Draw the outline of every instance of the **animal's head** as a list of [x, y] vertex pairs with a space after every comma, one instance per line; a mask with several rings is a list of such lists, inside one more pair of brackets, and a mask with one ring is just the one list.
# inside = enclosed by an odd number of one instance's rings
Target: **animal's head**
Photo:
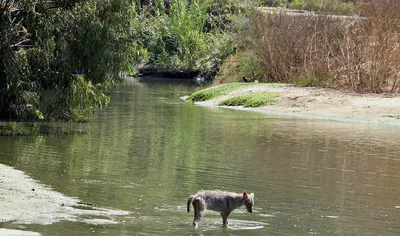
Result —
[[249, 194], [245, 191], [243, 191], [243, 195], [244, 205], [245, 205], [248, 212], [252, 213], [252, 209], [254, 204], [254, 193]]

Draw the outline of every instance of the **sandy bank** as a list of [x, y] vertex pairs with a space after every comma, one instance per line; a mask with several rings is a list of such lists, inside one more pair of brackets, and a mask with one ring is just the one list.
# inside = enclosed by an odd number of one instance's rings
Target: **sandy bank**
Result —
[[260, 112], [273, 115], [280, 115], [307, 118], [311, 118], [347, 122], [371, 123], [378, 124], [400, 125], [400, 97], [390, 94], [361, 94], [349, 91], [319, 88], [293, 87], [295, 86], [281, 87], [270, 87], [257, 86], [231, 92], [227, 95], [212, 100], [195, 103], [202, 106], [217, 106], [222, 101], [231, 97], [248, 93], [263, 92], [279, 92], [280, 94], [276, 104], [257, 108], [229, 107], [235, 109], [240, 109]]
[[42, 234], [38, 233], [29, 231], [20, 230], [4, 229], [0, 228], [0, 235], [5, 236], [39, 236]]
[[[129, 212], [120, 210], [114, 210], [97, 207], [88, 206], [84, 204], [80, 203], [79, 199], [66, 196], [61, 193], [54, 191], [49, 187], [42, 184], [34, 180], [23, 172], [15, 169], [11, 167], [0, 164], [0, 223], [5, 222], [11, 222], [19, 224], [50, 224], [62, 221], [84, 222], [90, 224], [113, 224], [118, 222], [114, 217], [116, 216], [129, 214]], [[89, 222], [81, 217], [83, 215], [89, 215], [93, 216]], [[18, 232], [7, 231], [9, 234]]]

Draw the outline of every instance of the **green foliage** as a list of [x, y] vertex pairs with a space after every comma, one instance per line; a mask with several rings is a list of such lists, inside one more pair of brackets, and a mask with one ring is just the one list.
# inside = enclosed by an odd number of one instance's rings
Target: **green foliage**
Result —
[[253, 81], [257, 80], [262, 81], [265, 76], [265, 73], [261, 66], [260, 61], [256, 54], [252, 50], [247, 50], [243, 52], [238, 52], [234, 55], [230, 57], [221, 65], [220, 70], [214, 81], [215, 82], [238, 82], [243, 81], [243, 76], [249, 81]]
[[190, 95], [187, 99], [187, 101], [189, 101], [196, 102], [209, 100], [218, 97], [225, 95], [233, 91], [240, 90], [245, 88], [254, 87], [281, 87], [288, 86], [288, 84], [278, 83], [229, 83], [225, 84], [222, 84], [210, 87], [196, 92]]
[[190, 95], [187, 99], [187, 101], [189, 101], [196, 102], [209, 100], [214, 98], [228, 94], [230, 92], [247, 87], [248, 87], [252, 85], [256, 85], [253, 83], [231, 83], [227, 84], [223, 84], [204, 89], [196, 92]]
[[62, 1], [27, 0], [23, 1], [6, 1], [0, 9], [0, 50], [1, 56], [0, 63], [4, 69], [0, 71], [0, 119], [31, 120], [86, 120], [88, 115], [81, 115], [91, 113], [96, 107], [100, 107], [110, 101], [106, 95], [108, 89], [122, 81], [121, 72], [126, 72], [131, 70], [133, 64], [140, 55], [131, 41], [129, 29], [131, 24], [131, 2], [127, 0], [116, 1], [108, 0], [98, 0], [76, 1], [69, 5]]
[[[221, 28], [226, 28], [228, 21], [226, 18], [229, 12], [221, 5], [228, 1], [216, 0], [196, 0], [190, 1], [180, 0], [176, 0], [171, 3], [168, 11], [165, 10], [163, 4], [158, 4], [149, 8], [143, 7], [141, 9], [139, 3], [135, 5], [136, 13], [133, 21], [133, 30], [132, 35], [133, 39], [141, 49], [147, 53], [147, 57], [143, 58], [143, 62], [154, 64], [157, 69], [166, 71], [177, 72], [185, 72], [196, 71], [208, 73], [216, 70], [223, 59], [233, 51], [234, 47], [229, 34], [223, 32]], [[219, 10], [225, 18], [216, 16]]]
[[293, 79], [293, 84], [297, 86], [306, 87], [314, 87], [327, 85], [329, 83], [329, 79], [327, 78], [322, 77], [313, 75], [303, 75], [305, 76], [300, 76], [298, 77]]
[[122, 72], [135, 73], [134, 66], [137, 62], [152, 63], [159, 69], [174, 72], [199, 72], [209, 74], [215, 73], [224, 59], [235, 50], [229, 33], [232, 14], [240, 11], [230, 0], [176, 0], [172, 1], [162, 0], [147, 1], [131, 0], [100, 0], [68, 1], [24, 0], [22, 1], [2, 1], [0, 8], [0, 64], [4, 69], [0, 70], [0, 119], [13, 120], [69, 120], [84, 121], [95, 109], [100, 108], [109, 102], [107, 94], [108, 90], [122, 81]]
[[261, 5], [265, 6], [274, 7], [281, 7], [285, 6], [285, 4], [289, 1], [285, 0], [262, 0], [260, 1]]
[[258, 58], [256, 54], [251, 51], [247, 51], [245, 52], [244, 52], [242, 57], [240, 57], [238, 63], [238, 67], [246, 78], [248, 78], [253, 81], [256, 80], [262, 80], [265, 74], [261, 67], [259, 58]]
[[279, 95], [279, 93], [273, 92], [265, 92], [261, 93], [254, 93], [237, 96], [230, 98], [221, 102], [220, 105], [233, 106], [255, 107], [258, 107], [276, 103], [276, 99]]

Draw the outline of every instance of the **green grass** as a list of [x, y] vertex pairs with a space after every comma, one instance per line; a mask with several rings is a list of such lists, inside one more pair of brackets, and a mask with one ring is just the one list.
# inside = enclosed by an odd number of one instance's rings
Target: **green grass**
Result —
[[226, 83], [228, 84], [223, 84], [204, 89], [196, 92], [190, 95], [187, 99], [189, 101], [196, 102], [209, 100], [217, 97], [225, 95], [232, 91], [238, 90], [253, 85], [253, 86], [256, 84], [252, 83]]
[[203, 101], [210, 100], [217, 97], [225, 95], [233, 91], [242, 89], [248, 87], [261, 86], [266, 87], [273, 86], [277, 87], [282, 86], [288, 86], [288, 84], [272, 83], [257, 83], [259, 84], [253, 83], [226, 83], [228, 84], [223, 84], [210, 87], [196, 92], [192, 94], [186, 99], [187, 101], [198, 102]]
[[279, 95], [279, 93], [275, 92], [264, 92], [260, 93], [255, 93], [247, 94], [230, 98], [220, 103], [219, 105], [234, 106], [254, 107], [258, 107], [270, 104], [274, 104], [276, 103], [276, 99]]

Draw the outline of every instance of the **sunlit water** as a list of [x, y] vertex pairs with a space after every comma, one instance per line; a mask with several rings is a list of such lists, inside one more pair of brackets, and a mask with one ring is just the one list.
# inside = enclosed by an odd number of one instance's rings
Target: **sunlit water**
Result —
[[[58, 192], [101, 207], [130, 211], [129, 215], [111, 217], [111, 221], [119, 224], [108, 224], [109, 220], [91, 222], [90, 216], [79, 216], [85, 220], [78, 222], [60, 222], [49, 225], [0, 223], [0, 228], [20, 229], [39, 233], [43, 235], [400, 235], [400, 136], [398, 127], [344, 123], [270, 116], [245, 111], [200, 107], [184, 102], [179, 98], [198, 89], [195, 85], [182, 81], [167, 82], [153, 81], [148, 82], [129, 80], [126, 85], [114, 90], [110, 106], [95, 114], [90, 122], [79, 126], [87, 134], [31, 137], [0, 137], [0, 163], [25, 172], [34, 179]], [[220, 189], [239, 192], [246, 190], [255, 193], [255, 208], [252, 214], [240, 209], [231, 214], [229, 228], [222, 228], [222, 219], [217, 213], [207, 212], [196, 231], [192, 228], [193, 212], [187, 213], [185, 204], [188, 196], [201, 189]]]

